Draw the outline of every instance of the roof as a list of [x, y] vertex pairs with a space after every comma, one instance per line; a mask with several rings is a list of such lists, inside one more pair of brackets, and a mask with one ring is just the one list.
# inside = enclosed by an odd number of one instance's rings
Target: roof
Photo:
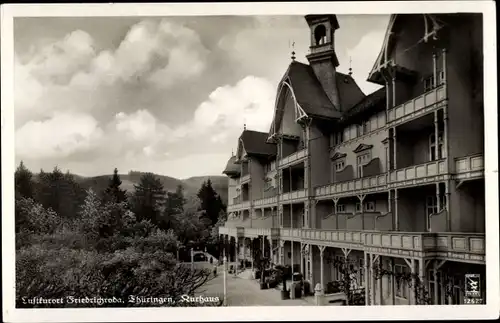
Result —
[[375, 106], [379, 105], [385, 109], [386, 93], [386, 88], [384, 87], [366, 96], [360, 101], [347, 111], [346, 111], [342, 117], [342, 121], [347, 121], [351, 119], [361, 115], [367, 112], [372, 112]]
[[355, 81], [352, 76], [337, 72], [336, 73], [336, 80], [339, 96], [341, 108], [342, 111], [347, 111], [353, 107], [357, 103], [362, 100], [366, 97]]
[[334, 106], [328, 97], [321, 84], [317, 78], [311, 66], [295, 61], [293, 61], [290, 65], [282, 80], [286, 80], [288, 78], [296, 99], [299, 104], [306, 114], [313, 116], [317, 116], [331, 118], [340, 118], [341, 114]]
[[236, 156], [232, 156], [228, 161], [226, 166], [223, 172], [223, 174], [229, 175], [234, 174], [239, 174], [240, 172], [240, 165], [236, 164], [237, 157]]
[[267, 143], [268, 133], [264, 132], [260, 132], [251, 130], [244, 130], [240, 137], [240, 141], [241, 140], [246, 153], [250, 155], [265, 155], [269, 156], [276, 155], [277, 151], [276, 144], [271, 143]]

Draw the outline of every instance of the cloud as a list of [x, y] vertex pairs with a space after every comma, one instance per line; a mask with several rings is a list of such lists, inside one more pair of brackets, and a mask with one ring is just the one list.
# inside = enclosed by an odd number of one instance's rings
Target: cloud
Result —
[[[131, 88], [164, 91], [177, 84], [198, 76], [205, 70], [208, 51], [202, 43], [197, 33], [190, 29], [165, 20], [157, 21], [147, 20], [132, 26], [117, 48], [97, 51], [94, 39], [86, 32], [79, 30], [73, 31], [61, 39], [49, 42], [41, 42], [42, 45], [26, 54], [16, 55], [15, 66], [15, 94], [16, 128], [28, 121], [52, 117], [57, 113], [70, 110], [85, 113], [101, 113], [105, 109], [117, 111], [124, 111], [119, 105], [127, 102], [124, 98]], [[141, 104], [129, 99], [129, 104]]]
[[45, 121], [30, 121], [17, 130], [15, 137], [16, 153], [21, 157], [38, 159], [51, 158], [64, 158], [81, 151], [86, 151], [94, 147], [103, 136], [103, 131], [99, 127], [96, 120], [90, 115], [81, 114], [65, 113]]

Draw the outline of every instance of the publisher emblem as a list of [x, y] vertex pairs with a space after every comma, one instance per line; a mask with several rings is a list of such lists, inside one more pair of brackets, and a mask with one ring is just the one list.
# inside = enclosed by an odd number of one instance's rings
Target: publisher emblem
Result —
[[465, 277], [465, 297], [475, 298], [479, 298], [481, 297], [480, 282], [480, 275], [478, 274], [466, 274]]

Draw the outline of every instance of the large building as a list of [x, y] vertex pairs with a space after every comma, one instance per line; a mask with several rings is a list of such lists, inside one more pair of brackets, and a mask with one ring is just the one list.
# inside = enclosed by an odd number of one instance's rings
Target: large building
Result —
[[[406, 273], [419, 277], [433, 304], [464, 304], [465, 274], [479, 274], [485, 282], [485, 194], [483, 160], [484, 148], [482, 18], [480, 14], [391, 15], [382, 48], [367, 80], [380, 85], [381, 89], [369, 95], [364, 94], [350, 75], [339, 73], [334, 37], [340, 30], [336, 15], [309, 15], [305, 17], [310, 29], [311, 42], [307, 65], [293, 60], [279, 83], [272, 124], [268, 133], [244, 130], [239, 138], [236, 155], [230, 158], [224, 171], [229, 178], [228, 220], [219, 230], [221, 238], [231, 245], [231, 257], [251, 259], [250, 248], [261, 248], [277, 264], [290, 265], [315, 287], [318, 283], [324, 290], [328, 282], [340, 279], [340, 271], [333, 264], [339, 257], [355, 267], [357, 287], [362, 287], [368, 305], [418, 304], [415, 283], [394, 279]], [[380, 268], [395, 274], [380, 276]]]

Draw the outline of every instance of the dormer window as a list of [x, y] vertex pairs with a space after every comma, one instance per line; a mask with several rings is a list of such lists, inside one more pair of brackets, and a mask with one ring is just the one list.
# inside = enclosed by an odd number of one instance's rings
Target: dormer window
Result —
[[335, 164], [335, 171], [338, 172], [342, 171], [345, 167], [345, 160], [338, 160]]
[[326, 27], [323, 25], [318, 25], [315, 29], [314, 31], [315, 45], [319, 46], [327, 43]]

